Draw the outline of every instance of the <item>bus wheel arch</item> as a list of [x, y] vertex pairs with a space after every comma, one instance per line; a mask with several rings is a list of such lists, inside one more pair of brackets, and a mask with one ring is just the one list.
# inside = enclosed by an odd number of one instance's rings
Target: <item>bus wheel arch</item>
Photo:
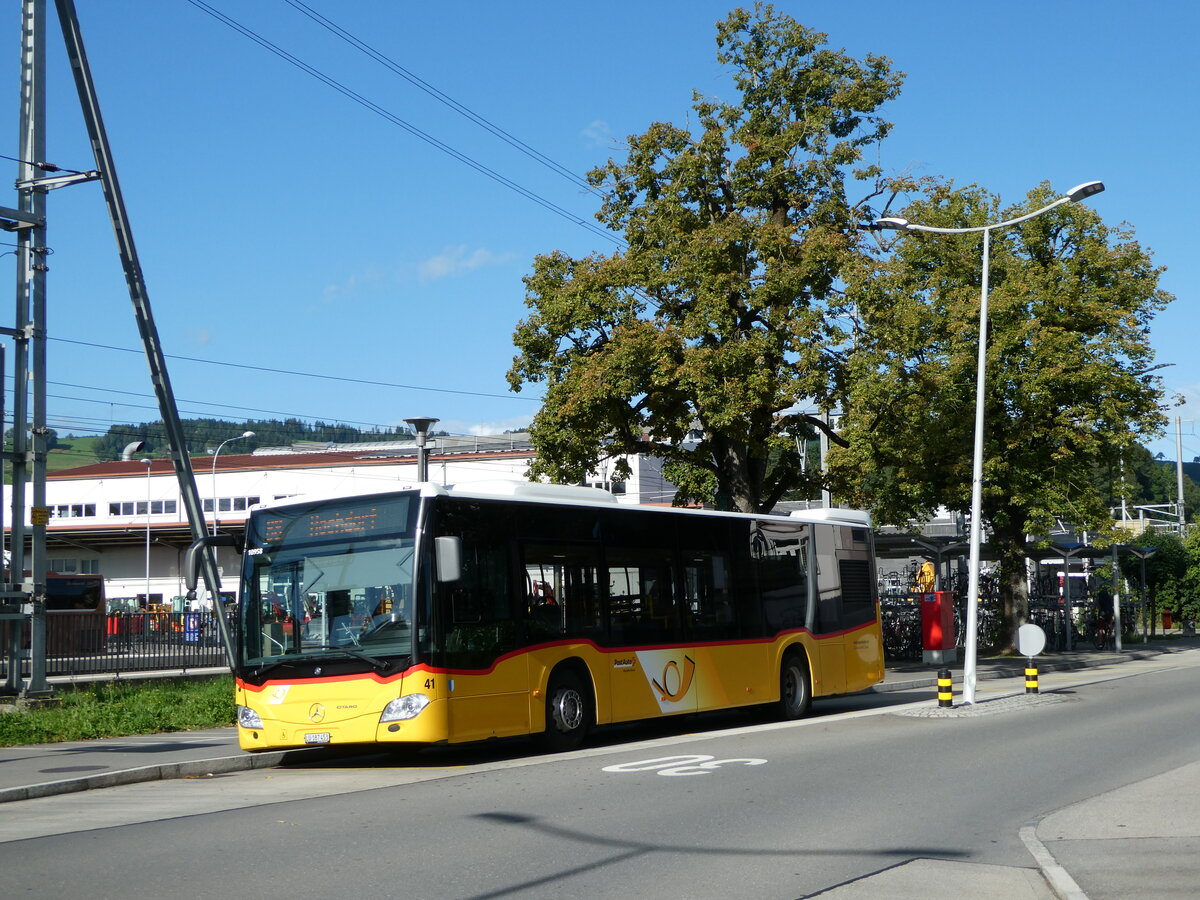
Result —
[[545, 716], [545, 728], [541, 736], [543, 745], [552, 753], [576, 749], [582, 745], [595, 721], [595, 702], [587, 667], [579, 660], [568, 660], [556, 666], [547, 680]]
[[780, 719], [791, 720], [803, 718], [811, 712], [812, 698], [812, 681], [810, 665], [806, 651], [798, 645], [785, 651], [780, 667], [780, 696], [777, 707]]

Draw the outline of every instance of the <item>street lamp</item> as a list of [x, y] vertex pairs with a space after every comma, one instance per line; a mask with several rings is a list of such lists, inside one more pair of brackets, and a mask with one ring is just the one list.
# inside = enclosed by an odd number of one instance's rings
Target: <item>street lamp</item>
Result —
[[151, 601], [150, 594], [150, 558], [151, 536], [151, 482], [150, 478], [152, 463], [151, 458], [143, 458], [142, 462], [146, 465], [146, 484], [147, 488], [145, 554], [145, 578], [146, 582], [145, 603], [148, 609]]
[[875, 227], [904, 231], [917, 231], [944, 234], [983, 233], [982, 273], [974, 435], [970, 537], [969, 577], [964, 648], [964, 703], [975, 703], [979, 588], [980, 569], [982, 469], [983, 459], [988, 291], [990, 239], [991, 231], [1011, 226], [1033, 218], [1067, 202], [1077, 202], [1103, 191], [1105, 187], [1099, 180], [1078, 185], [1051, 203], [1037, 210], [1006, 221], [977, 227], [959, 228], [943, 228], [920, 225], [899, 217], [876, 219]]
[[[227, 439], [219, 444], [213, 456], [211, 477], [212, 483], [213, 523], [213, 536], [217, 536], [218, 526], [218, 508], [216, 475], [217, 459], [222, 448], [227, 444], [233, 441], [255, 437], [254, 431], [245, 431], [243, 434]], [[216, 608], [219, 608], [219, 602]]]
[[417, 478], [418, 482], [428, 481], [426, 440], [429, 428], [440, 420], [435, 417], [411, 417], [403, 420], [414, 428], [416, 436], [417, 452]]

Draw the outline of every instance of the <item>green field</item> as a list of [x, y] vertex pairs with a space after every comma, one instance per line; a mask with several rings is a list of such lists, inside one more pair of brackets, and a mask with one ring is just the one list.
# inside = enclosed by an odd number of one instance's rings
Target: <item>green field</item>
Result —
[[[98, 439], [94, 437], [70, 437], [58, 439], [59, 446], [47, 452], [47, 472], [52, 473], [97, 463], [93, 448]], [[4, 468], [4, 483], [11, 483], [11, 468], [7, 464]]]
[[59, 447], [48, 452], [47, 457], [47, 472], [55, 472], [67, 469], [90, 465], [97, 462], [92, 449], [97, 439], [93, 437], [71, 437], [58, 439]]

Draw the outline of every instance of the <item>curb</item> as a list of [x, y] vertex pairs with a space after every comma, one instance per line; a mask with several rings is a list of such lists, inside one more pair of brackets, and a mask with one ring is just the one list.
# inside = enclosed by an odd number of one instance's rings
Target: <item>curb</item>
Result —
[[246, 753], [236, 756], [158, 764], [108, 772], [77, 778], [24, 786], [0, 789], [0, 803], [41, 798], [94, 789], [153, 781], [192, 777], [200, 777], [277, 766], [293, 751], [269, 751], [258, 753]]
[[1059, 863], [1036, 836], [1038, 819], [1020, 828], [1019, 837], [1035, 860], [1043, 876], [1052, 890], [1060, 900], [1088, 900], [1087, 896], [1069, 873]]

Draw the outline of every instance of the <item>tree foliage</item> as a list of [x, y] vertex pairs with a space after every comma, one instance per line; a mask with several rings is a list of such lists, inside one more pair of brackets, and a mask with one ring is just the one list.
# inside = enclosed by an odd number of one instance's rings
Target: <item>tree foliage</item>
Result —
[[[1127, 228], [1108, 228], [1089, 205], [1067, 203], [1025, 222], [991, 234], [982, 504], [992, 543], [1001, 553], [1003, 583], [1010, 586], [1014, 624], [1019, 624], [1025, 536], [1047, 534], [1058, 517], [1095, 533], [1111, 529], [1107, 498], [1093, 478], [1097, 470], [1115, 467], [1164, 425], [1163, 392], [1149, 341], [1150, 320], [1173, 298], [1157, 286], [1160, 273]], [[840, 496], [870, 505], [884, 522], [899, 523], [926, 516], [940, 504], [958, 512], [970, 509], [983, 236], [911, 232], [892, 240], [884, 260], [855, 274], [851, 291], [863, 323], [852, 365], [842, 434], [849, 446], [835, 448], [832, 459]], [[901, 212], [908, 220], [935, 227], [962, 228], [1003, 221], [1049, 204], [1057, 195], [1045, 184], [1031, 192], [1018, 209], [1002, 209], [998, 198], [978, 188], [933, 184], [926, 195]]]
[[[806, 486], [797, 446], [820, 420], [794, 409], [830, 410], [843, 382], [847, 337], [839, 278], [851, 259], [865, 251], [863, 235], [854, 226], [872, 213], [867, 205], [880, 191], [880, 170], [862, 158], [891, 128], [876, 112], [899, 92], [901, 78], [881, 56], [858, 60], [825, 46], [826, 37], [761, 4], [752, 11], [737, 9], [717, 26], [718, 61], [729, 68], [739, 100], [726, 103], [695, 94], [688, 128], [660, 121], [629, 140], [624, 160], [611, 159], [588, 175], [605, 198], [596, 218], [624, 238], [625, 249], [576, 259], [558, 251], [538, 256], [526, 281], [528, 315], [513, 337], [519, 352], [507, 376], [514, 391], [528, 383], [545, 384], [545, 402], [530, 428], [538, 455], [531, 475], [579, 482], [603, 459], [642, 453], [664, 457], [666, 475], [680, 487], [676, 501], [701, 500], [748, 511], [770, 508], [786, 491]], [[859, 181], [864, 198], [852, 203], [847, 191]]]

